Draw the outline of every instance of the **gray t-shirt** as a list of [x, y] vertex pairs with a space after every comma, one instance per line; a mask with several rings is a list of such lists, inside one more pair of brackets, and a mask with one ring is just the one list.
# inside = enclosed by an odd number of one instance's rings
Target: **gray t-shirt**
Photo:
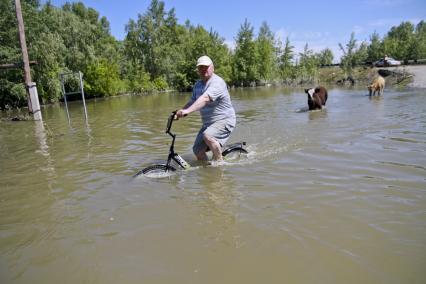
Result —
[[191, 103], [195, 102], [201, 95], [206, 94], [210, 97], [210, 101], [200, 110], [202, 121], [204, 125], [209, 125], [219, 120], [226, 119], [231, 121], [235, 121], [235, 111], [232, 105], [229, 93], [227, 87], [226, 82], [222, 78], [215, 74], [214, 74], [205, 84], [203, 80], [198, 80], [195, 84], [193, 89], [193, 93], [191, 99]]

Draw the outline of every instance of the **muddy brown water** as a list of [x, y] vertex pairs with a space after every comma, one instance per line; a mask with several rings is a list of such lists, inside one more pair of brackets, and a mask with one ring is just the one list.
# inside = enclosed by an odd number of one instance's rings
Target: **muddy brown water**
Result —
[[327, 109], [319, 112], [304, 112], [299, 109], [306, 107], [306, 97], [301, 89], [269, 89], [232, 90], [232, 97], [238, 116], [238, 125], [230, 142], [246, 140], [250, 154], [246, 157], [228, 161], [217, 167], [206, 167], [196, 164], [191, 153], [191, 146], [200, 122], [197, 114], [175, 122], [172, 130], [177, 134], [176, 150], [195, 167], [164, 178], [130, 178], [141, 168], [166, 158], [171, 139], [163, 132], [169, 112], [185, 103], [190, 94], [161, 94], [146, 96], [126, 96], [87, 102], [89, 122], [86, 126], [80, 101], [70, 103], [71, 125], [62, 106], [49, 106], [43, 109], [44, 126], [33, 122], [0, 122], [0, 283], [388, 283], [426, 283], [426, 90], [385, 90], [384, 96], [368, 98], [366, 90], [330, 89]]

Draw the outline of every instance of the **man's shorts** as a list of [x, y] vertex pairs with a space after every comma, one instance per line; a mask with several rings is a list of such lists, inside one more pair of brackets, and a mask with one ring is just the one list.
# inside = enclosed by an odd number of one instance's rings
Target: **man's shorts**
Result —
[[220, 144], [223, 147], [234, 129], [236, 124], [235, 119], [227, 119], [223, 120], [220, 120], [208, 126], [203, 125], [198, 134], [196, 138], [193, 147], [193, 151], [195, 155], [201, 151], [205, 151], [208, 147], [203, 138], [204, 133], [211, 137], [215, 138]]

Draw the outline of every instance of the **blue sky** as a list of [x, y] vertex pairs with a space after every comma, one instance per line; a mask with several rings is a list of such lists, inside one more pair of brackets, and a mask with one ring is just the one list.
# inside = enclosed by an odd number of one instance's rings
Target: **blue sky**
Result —
[[[416, 25], [420, 20], [426, 20], [426, 0], [370, 0], [320, 1], [316, 0], [292, 1], [266, 0], [261, 1], [235, 0], [214, 0], [210, 1], [190, 0], [164, 0], [166, 12], [174, 7], [179, 24], [184, 24], [187, 19], [194, 25], [201, 25], [208, 30], [211, 28], [219, 33], [230, 47], [234, 47], [234, 39], [246, 18], [257, 33], [262, 22], [266, 21], [273, 33], [284, 41], [287, 35], [296, 52], [302, 51], [306, 43], [316, 52], [328, 47], [333, 50], [336, 62], [341, 55], [338, 45], [341, 42], [344, 46], [349, 40], [351, 32], [355, 32], [355, 36], [358, 41], [369, 41], [369, 37], [375, 31], [382, 37], [394, 26], [398, 25], [403, 21], [409, 21]], [[110, 23], [112, 35], [121, 41], [125, 36], [125, 26], [130, 19], [137, 20], [139, 14], [145, 13], [151, 1], [147, 0], [82, 0], [84, 4], [97, 10], [101, 16], [106, 16]], [[67, 1], [63, 0], [51, 0], [52, 4], [56, 6], [61, 6]]]

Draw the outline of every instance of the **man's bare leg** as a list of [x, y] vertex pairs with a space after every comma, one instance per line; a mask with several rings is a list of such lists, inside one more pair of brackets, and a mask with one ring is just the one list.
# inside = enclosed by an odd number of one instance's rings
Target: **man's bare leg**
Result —
[[217, 140], [212, 137], [209, 136], [205, 134], [204, 133], [203, 138], [205, 142], [212, 152], [213, 153], [213, 157], [212, 157], [214, 161], [219, 161], [223, 160], [221, 152], [222, 149], [220, 144]]
[[197, 160], [203, 161], [207, 161], [208, 159], [207, 154], [206, 156], [206, 152], [207, 151], [203, 150], [201, 151], [197, 153], [196, 152], [196, 156]]

